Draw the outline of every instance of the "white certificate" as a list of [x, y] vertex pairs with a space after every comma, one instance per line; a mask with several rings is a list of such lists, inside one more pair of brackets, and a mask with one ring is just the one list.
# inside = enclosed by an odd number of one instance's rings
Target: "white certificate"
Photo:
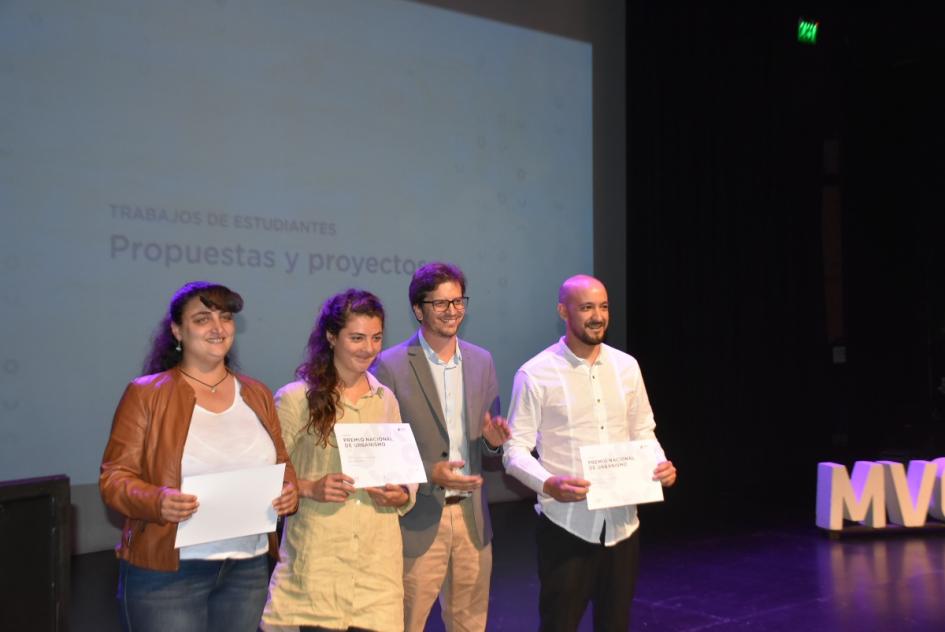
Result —
[[427, 479], [414, 436], [408, 423], [337, 423], [334, 428], [341, 460], [342, 472], [354, 479], [355, 488], [381, 487], [388, 483], [400, 484], [425, 483]]
[[609, 444], [585, 446], [579, 447], [585, 479], [591, 483], [587, 496], [587, 505], [590, 510], [663, 501], [662, 484], [658, 481], [652, 480], [654, 470], [659, 463], [665, 460], [665, 455], [656, 440], [641, 440]]
[[182, 493], [196, 495], [199, 505], [197, 511], [188, 519], [178, 524], [175, 548], [241, 536], [272, 532], [276, 529], [277, 513], [272, 503], [282, 492], [285, 463], [225, 472], [184, 477], [181, 486]]

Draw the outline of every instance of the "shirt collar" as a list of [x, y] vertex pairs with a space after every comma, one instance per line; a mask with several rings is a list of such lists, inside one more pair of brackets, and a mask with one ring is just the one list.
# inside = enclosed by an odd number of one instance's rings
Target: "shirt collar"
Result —
[[[562, 336], [559, 341], [560, 353], [569, 364], [574, 368], [576, 368], [581, 365], [588, 366], [588, 363], [583, 359], [576, 355], [567, 345], [565, 336]], [[601, 344], [600, 352], [594, 362], [594, 366], [599, 366], [603, 364], [604, 357], [606, 350], [606, 346]]]
[[379, 397], [383, 399], [386, 389], [369, 370], [365, 373], [369, 386], [369, 390], [358, 398], [355, 402], [350, 402], [344, 397], [340, 399], [342, 405], [355, 410], [360, 410], [363, 400], [375, 397]]
[[461, 350], [458, 337], [456, 340], [455, 351], [453, 356], [450, 361], [446, 362], [439, 358], [432, 348], [423, 337], [422, 329], [418, 329], [418, 336], [421, 346], [429, 362], [433, 364], [450, 367], [459, 365], [462, 360]]
[[369, 371], [365, 373], [367, 378], [371, 395], [383, 395], [383, 389], [381, 388], [381, 384], [375, 376]]

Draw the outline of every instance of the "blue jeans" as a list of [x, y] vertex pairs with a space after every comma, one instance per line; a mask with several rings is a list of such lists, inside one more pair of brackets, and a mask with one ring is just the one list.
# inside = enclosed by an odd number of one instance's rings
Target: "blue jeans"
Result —
[[266, 602], [269, 574], [268, 556], [264, 554], [253, 558], [229, 560], [181, 560], [178, 572], [168, 572], [149, 570], [121, 561], [117, 596], [122, 627], [125, 632], [229, 632], [256, 632]]

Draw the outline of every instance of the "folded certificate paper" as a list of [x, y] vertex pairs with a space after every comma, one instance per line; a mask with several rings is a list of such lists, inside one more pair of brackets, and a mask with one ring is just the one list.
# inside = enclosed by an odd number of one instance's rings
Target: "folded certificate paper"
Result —
[[272, 502], [281, 495], [285, 467], [285, 463], [225, 472], [187, 477], [182, 479], [181, 489], [182, 493], [195, 495], [199, 503], [197, 511], [187, 520], [178, 524], [175, 548], [241, 536], [272, 532], [276, 529], [277, 514]]
[[337, 423], [334, 428], [339, 450], [343, 473], [353, 478], [355, 488], [381, 487], [388, 483], [399, 484], [425, 483], [427, 480], [415, 439], [408, 423]]
[[652, 480], [654, 468], [666, 458], [658, 442], [654, 440], [641, 440], [610, 444], [582, 446], [580, 452], [585, 479], [591, 483], [587, 496], [588, 508], [593, 510], [617, 506], [632, 505], [663, 501], [662, 483]]

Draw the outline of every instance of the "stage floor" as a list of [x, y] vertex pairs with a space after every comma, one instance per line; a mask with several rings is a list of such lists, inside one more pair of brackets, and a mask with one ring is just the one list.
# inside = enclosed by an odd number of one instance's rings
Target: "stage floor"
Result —
[[[634, 607], [632, 629], [664, 632], [721, 631], [810, 632], [865, 631], [919, 632], [945, 629], [945, 535], [942, 531], [888, 535], [850, 535], [834, 540], [812, 526], [800, 524], [772, 527], [760, 527], [722, 534], [661, 534], [648, 530], [645, 514], [641, 534], [641, 571]], [[537, 583], [533, 534], [535, 517], [530, 502], [494, 504], [494, 568], [488, 630], [518, 632], [537, 629]], [[111, 552], [74, 556], [70, 632], [106, 632], [119, 629], [113, 596], [118, 567]], [[435, 612], [426, 629], [444, 630]], [[586, 616], [580, 630], [591, 631], [590, 616]]]

